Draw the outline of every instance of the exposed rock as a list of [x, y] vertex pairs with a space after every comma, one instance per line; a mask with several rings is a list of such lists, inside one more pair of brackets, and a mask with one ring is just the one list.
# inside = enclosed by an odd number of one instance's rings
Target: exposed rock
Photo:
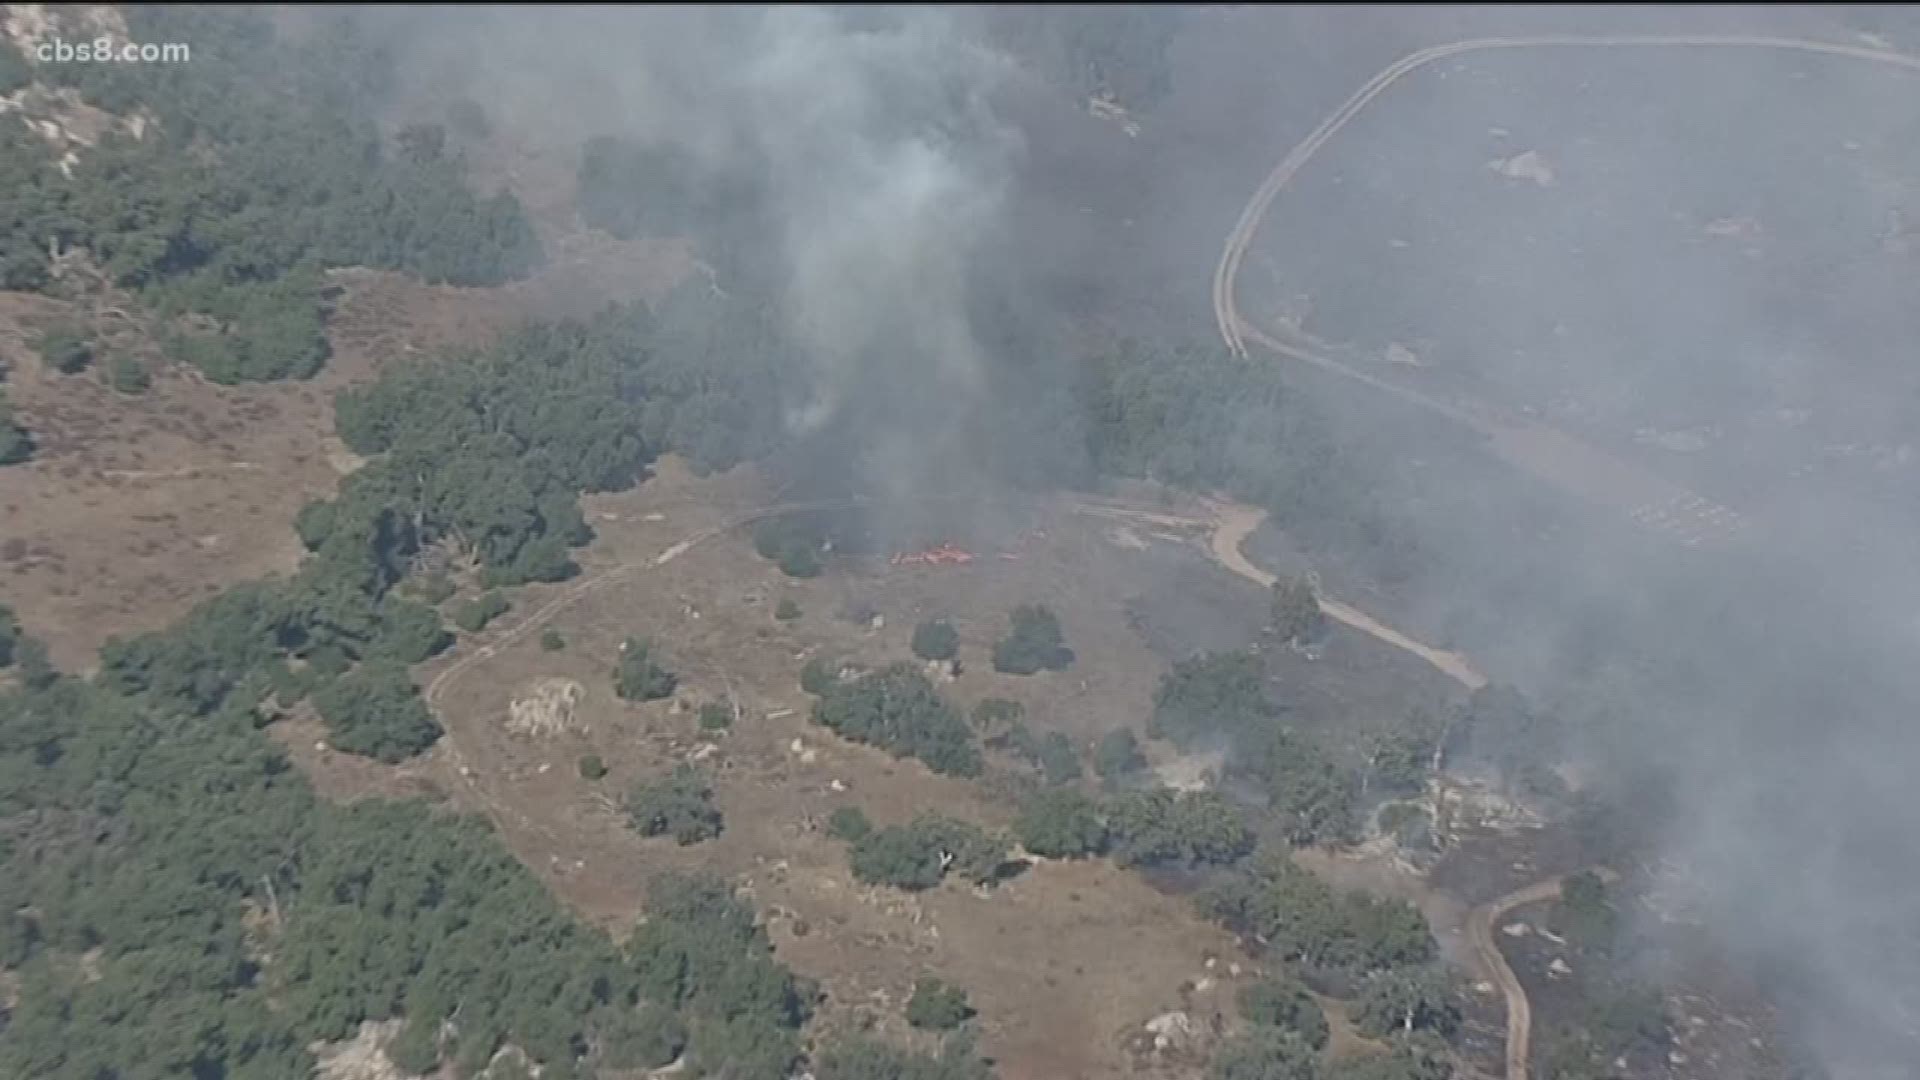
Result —
[[1504, 159], [1497, 159], [1487, 164], [1490, 169], [1510, 179], [1531, 181], [1543, 187], [1552, 186], [1555, 182], [1555, 173], [1537, 151], [1529, 150]]
[[529, 737], [546, 737], [574, 729], [575, 708], [584, 695], [584, 687], [578, 682], [563, 678], [543, 678], [536, 681], [509, 704], [507, 727], [508, 732]]

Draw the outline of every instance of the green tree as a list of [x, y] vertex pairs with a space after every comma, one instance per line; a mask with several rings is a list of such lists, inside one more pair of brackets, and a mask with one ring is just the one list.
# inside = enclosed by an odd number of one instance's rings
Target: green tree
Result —
[[151, 372], [147, 365], [131, 355], [116, 352], [110, 358], [108, 365], [108, 381], [111, 388], [117, 392], [132, 395], [141, 394], [150, 388], [152, 380]]
[[1069, 783], [1082, 777], [1084, 773], [1079, 754], [1072, 742], [1063, 732], [1050, 732], [1040, 740], [1035, 748], [1035, 761], [1047, 783], [1055, 785]]
[[1275, 1027], [1295, 1034], [1308, 1046], [1315, 1050], [1323, 1049], [1328, 1042], [1330, 1030], [1324, 1014], [1302, 983], [1287, 974], [1276, 973], [1241, 988], [1236, 999], [1241, 1016], [1250, 1023]]
[[1119, 728], [1102, 737], [1096, 746], [1094, 757], [1094, 768], [1097, 775], [1111, 783], [1117, 783], [1145, 768], [1147, 762], [1131, 729]]
[[946, 620], [924, 620], [916, 626], [912, 635], [911, 648], [914, 654], [923, 660], [934, 661], [950, 660], [958, 653], [959, 637], [957, 632]]
[[719, 836], [723, 827], [722, 813], [713, 804], [713, 793], [706, 775], [697, 768], [683, 763], [666, 775], [643, 780], [629, 793], [626, 808], [629, 820], [643, 837], [670, 836], [680, 845], [686, 846]]
[[621, 656], [614, 673], [616, 695], [625, 700], [648, 701], [661, 699], [670, 696], [677, 686], [677, 676], [654, 660], [651, 642], [629, 636], [621, 645]]
[[667, 1066], [679, 1058], [688, 1041], [687, 1027], [672, 1010], [658, 1003], [647, 1002], [632, 1010], [620, 1010], [602, 1029], [598, 1056], [601, 1063], [612, 1069], [655, 1069]]
[[0, 392], [0, 466], [22, 463], [30, 458], [34, 450], [34, 442], [29, 432], [14, 421], [13, 407], [4, 394]]
[[701, 729], [707, 731], [720, 731], [731, 727], [735, 718], [735, 708], [731, 702], [723, 700], [704, 703], [698, 712], [698, 724]]
[[1335, 763], [1319, 748], [1286, 729], [1276, 729], [1270, 736], [1261, 769], [1266, 778], [1272, 807], [1289, 841], [1297, 845], [1334, 844], [1351, 841], [1357, 835], [1359, 822], [1354, 812], [1356, 785], [1352, 774]]
[[1258, 657], [1248, 652], [1211, 653], [1175, 663], [1162, 679], [1156, 691], [1149, 733], [1186, 748], [1200, 741], [1222, 735], [1243, 743], [1269, 732], [1274, 709], [1265, 691], [1263, 667]]
[[991, 1080], [993, 1074], [989, 1065], [977, 1055], [972, 1042], [963, 1030], [944, 1039], [937, 1056], [915, 1053], [864, 1036], [840, 1037], [824, 1046], [815, 1058], [812, 1073], [821, 1080]]
[[443, 731], [420, 698], [418, 689], [400, 664], [384, 661], [369, 661], [323, 686], [314, 696], [314, 705], [328, 727], [330, 745], [341, 751], [367, 756], [392, 764], [418, 753], [436, 741]]
[[367, 649], [369, 655], [408, 664], [421, 662], [440, 652], [453, 641], [443, 627], [438, 613], [430, 607], [408, 601], [396, 595], [389, 595], [380, 604], [379, 629]]
[[94, 359], [93, 345], [88, 338], [77, 326], [63, 324], [46, 330], [39, 339], [36, 349], [47, 366], [63, 374], [75, 374], [85, 369]]
[[935, 978], [925, 977], [917, 980], [905, 1009], [905, 1017], [912, 1027], [938, 1031], [947, 1031], [958, 1027], [974, 1014], [964, 990]]
[[1116, 862], [1123, 866], [1149, 866], [1180, 862], [1188, 865], [1233, 863], [1253, 851], [1255, 838], [1236, 807], [1223, 796], [1211, 791], [1175, 792], [1164, 787], [1150, 790], [1122, 792], [1107, 798], [1104, 810]]
[[816, 656], [808, 660], [802, 667], [800, 674], [800, 683], [804, 692], [822, 697], [840, 681], [839, 676], [840, 665], [823, 657]]
[[477, 632], [484, 629], [487, 625], [510, 608], [510, 602], [497, 590], [488, 590], [460, 606], [453, 617], [457, 626], [469, 632]]
[[761, 556], [777, 563], [784, 574], [797, 578], [812, 578], [822, 571], [820, 553], [824, 538], [807, 519], [796, 514], [766, 519], [756, 526], [753, 534], [755, 549]]
[[1569, 876], [1563, 881], [1559, 901], [1549, 909], [1547, 920], [1552, 929], [1568, 939], [1577, 949], [1601, 952], [1609, 951], [1619, 931], [1619, 915], [1610, 903], [1605, 884], [1595, 872], [1583, 871]]
[[1003, 698], [991, 697], [978, 702], [971, 713], [974, 727], [984, 734], [991, 732], [994, 728], [1019, 721], [1024, 715], [1024, 707], [1018, 702]]
[[1209, 1063], [1207, 1080], [1317, 1080], [1317, 1056], [1314, 1048], [1296, 1033], [1265, 1025], [1254, 1025], [1217, 1047]]
[[966, 724], [914, 664], [899, 663], [852, 681], [836, 681], [824, 688], [813, 709], [813, 720], [850, 741], [878, 746], [898, 757], [914, 756], [938, 773], [965, 777], [978, 776], [982, 765], [979, 751]]
[[1375, 971], [1363, 983], [1355, 1007], [1355, 1020], [1362, 1031], [1377, 1037], [1393, 1033], [1409, 1034], [1418, 1031], [1428, 1031], [1447, 1039], [1458, 1031], [1462, 1016], [1454, 989], [1445, 972], [1435, 967], [1423, 965]]
[[1310, 641], [1319, 636], [1326, 624], [1313, 584], [1303, 576], [1278, 579], [1271, 587], [1269, 622], [1273, 635], [1285, 642]]
[[994, 645], [992, 660], [996, 671], [1010, 674], [1031, 675], [1043, 670], [1063, 670], [1073, 662], [1073, 652], [1065, 646], [1058, 619], [1050, 609], [1040, 605], [1020, 605], [1012, 611], [1010, 633]]
[[10, 667], [15, 661], [17, 650], [23, 636], [17, 617], [12, 609], [0, 603], [0, 668]]
[[855, 839], [850, 850], [850, 869], [855, 879], [867, 884], [883, 884], [912, 892], [937, 886], [949, 870], [979, 884], [993, 880], [1006, 853], [1006, 840], [959, 820], [932, 814], [922, 814], [906, 825], [875, 829]]
[[[1323, 1075], [1325, 1080], [1451, 1080], [1456, 1074], [1446, 1055], [1437, 1049], [1401, 1044], [1386, 1052], [1339, 1059], [1328, 1066]], [[1548, 1071], [1542, 1074], [1546, 1080], [1570, 1080]]]
[[829, 816], [827, 830], [829, 834], [837, 839], [851, 843], [857, 842], [873, 831], [873, 825], [863, 810], [854, 806], [843, 806], [835, 809]]
[[1062, 788], [1042, 791], [1027, 801], [1014, 825], [1014, 834], [1029, 851], [1047, 858], [1076, 858], [1099, 853], [1105, 847], [1107, 831], [1097, 805], [1085, 795], [1075, 790]]

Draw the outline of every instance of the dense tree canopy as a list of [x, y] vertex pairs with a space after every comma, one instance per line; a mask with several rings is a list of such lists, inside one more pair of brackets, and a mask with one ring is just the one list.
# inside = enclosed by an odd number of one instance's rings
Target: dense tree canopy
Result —
[[124, 117], [139, 108], [150, 119], [139, 136], [112, 130], [63, 174], [50, 144], [17, 126], [0, 138], [0, 270], [0, 287], [36, 290], [51, 280], [49, 248], [85, 249], [117, 285], [141, 291], [163, 316], [196, 314], [202, 326], [177, 322], [167, 348], [220, 382], [312, 375], [327, 356], [319, 268], [358, 265], [404, 270], [434, 282], [487, 286], [522, 276], [543, 258], [530, 221], [508, 192], [482, 198], [466, 186], [461, 162], [438, 154], [388, 152], [373, 113], [391, 79], [391, 55], [346, 18], [329, 20], [326, 31], [296, 40], [279, 38], [264, 15], [240, 10], [137, 7], [126, 12], [132, 41], [192, 41], [195, 62], [130, 69], [123, 65], [51, 64], [33, 66], [32, 77], [78, 91], [89, 103]]
[[1029, 852], [1048, 858], [1072, 858], [1100, 853], [1106, 847], [1107, 829], [1096, 803], [1081, 792], [1067, 787], [1042, 791], [1027, 801], [1014, 825], [1014, 833]]
[[1270, 730], [1275, 710], [1265, 691], [1262, 664], [1256, 655], [1246, 652], [1211, 653], [1176, 662], [1157, 688], [1149, 733], [1186, 748], [1213, 736], [1239, 740], [1256, 737]]
[[346, 752], [360, 754], [391, 763], [416, 754], [438, 739], [442, 729], [421, 700], [417, 689], [401, 664], [380, 661], [367, 663], [321, 687], [314, 695], [314, 705], [327, 724], [331, 745]]
[[996, 877], [1009, 845], [1005, 839], [953, 818], [924, 813], [905, 825], [871, 829], [852, 838], [849, 866], [856, 880], [870, 884], [881, 884], [912, 891], [936, 887], [950, 871], [976, 883], [988, 883]]
[[1297, 961], [1314, 970], [1352, 976], [1432, 960], [1438, 948], [1420, 911], [1405, 902], [1376, 899], [1357, 891], [1342, 894], [1277, 852], [1260, 858], [1228, 880], [1208, 889], [1196, 899], [1202, 911], [1234, 930], [1258, 936], [1279, 959]]
[[1235, 998], [1241, 1017], [1252, 1024], [1271, 1026], [1294, 1034], [1315, 1051], [1324, 1048], [1331, 1034], [1325, 1015], [1312, 998], [1306, 986], [1290, 975], [1283, 972], [1268, 975], [1258, 981], [1243, 986]]
[[936, 772], [963, 777], [978, 775], [983, 764], [967, 724], [914, 665], [903, 662], [849, 681], [836, 681], [824, 686], [812, 712], [814, 721], [851, 741], [875, 745], [899, 757], [916, 757]]
[[1107, 797], [1103, 809], [1115, 862], [1123, 866], [1229, 864], [1253, 852], [1256, 840], [1239, 809], [1223, 795], [1212, 791], [1176, 791], [1164, 787], [1123, 792]]

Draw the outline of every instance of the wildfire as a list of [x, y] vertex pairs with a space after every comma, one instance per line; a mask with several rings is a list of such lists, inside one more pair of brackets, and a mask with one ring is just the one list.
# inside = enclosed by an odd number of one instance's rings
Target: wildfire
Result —
[[890, 560], [890, 565], [964, 565], [973, 561], [974, 555], [948, 542], [919, 552], [893, 554]]

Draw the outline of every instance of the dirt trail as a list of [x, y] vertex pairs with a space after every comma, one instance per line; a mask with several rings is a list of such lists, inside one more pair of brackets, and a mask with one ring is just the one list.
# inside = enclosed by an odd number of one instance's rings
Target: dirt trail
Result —
[[[1433, 648], [1413, 639], [1346, 604], [1323, 597], [1319, 602], [1322, 612], [1333, 619], [1419, 657], [1469, 689], [1480, 689], [1488, 682], [1461, 654]], [[1257, 508], [1231, 503], [1215, 504], [1218, 516], [1211, 540], [1212, 555], [1226, 567], [1266, 588], [1277, 580], [1275, 576], [1260, 569], [1245, 557], [1241, 545], [1266, 517], [1268, 512]]]
[[[1506, 1056], [1506, 1080], [1527, 1080], [1529, 1072], [1531, 1025], [1531, 1006], [1523, 987], [1495, 941], [1494, 929], [1507, 914], [1518, 907], [1557, 898], [1565, 879], [1580, 871], [1573, 871], [1535, 883], [1474, 909], [1468, 920], [1468, 934], [1473, 949], [1502, 992], [1506, 1005], [1508, 1024]], [[1619, 876], [1603, 866], [1589, 869], [1609, 883]]]
[[1473, 400], [1448, 402], [1363, 372], [1338, 360], [1266, 334], [1242, 317], [1234, 288], [1241, 264], [1274, 199], [1332, 137], [1399, 79], [1441, 59], [1480, 51], [1550, 47], [1761, 48], [1840, 57], [1920, 71], [1920, 59], [1891, 51], [1810, 40], [1739, 35], [1607, 36], [1552, 35], [1467, 40], [1415, 51], [1379, 72], [1287, 153], [1256, 190], [1228, 238], [1212, 282], [1212, 302], [1218, 330], [1229, 350], [1247, 358], [1249, 340], [1279, 354], [1360, 382], [1453, 419], [1489, 437], [1498, 456], [1588, 500], [1631, 513], [1638, 520], [1675, 533], [1686, 546], [1723, 539], [1748, 525], [1737, 512], [1716, 504], [1557, 429]]

